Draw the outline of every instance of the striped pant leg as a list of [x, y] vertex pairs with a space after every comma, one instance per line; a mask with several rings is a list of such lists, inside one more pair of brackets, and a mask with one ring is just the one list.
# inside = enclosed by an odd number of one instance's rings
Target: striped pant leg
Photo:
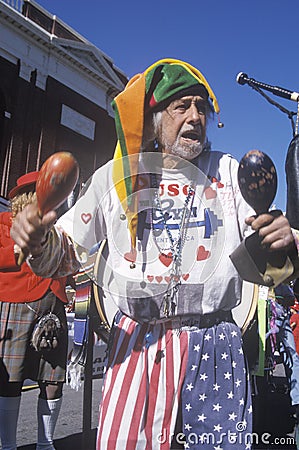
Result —
[[138, 324], [127, 317], [122, 316], [115, 331], [114, 343], [111, 351], [104, 384], [100, 409], [97, 443], [97, 450], [119, 449], [124, 450], [146, 450], [169, 449], [176, 421], [181, 389], [185, 373], [185, 368], [187, 363], [188, 337], [185, 332], [179, 333], [175, 330], [169, 329], [163, 324], [152, 326]]

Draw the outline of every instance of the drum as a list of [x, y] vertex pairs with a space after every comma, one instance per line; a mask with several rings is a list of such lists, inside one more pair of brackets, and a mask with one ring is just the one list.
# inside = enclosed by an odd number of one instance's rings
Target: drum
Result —
[[[99, 280], [101, 280], [101, 287], [97, 284], [93, 285], [95, 303], [99, 317], [98, 332], [101, 338], [106, 342], [108, 341], [110, 331], [117, 308], [108, 290], [102, 287], [113, 283], [111, 269], [106, 262], [109, 256], [108, 247], [105, 240], [103, 241], [100, 247], [95, 261], [94, 272], [95, 277]], [[241, 303], [232, 311], [234, 320], [240, 328], [244, 336], [254, 321], [258, 298], [258, 286], [254, 284], [245, 281], [243, 282]]]
[[258, 301], [258, 285], [245, 281], [243, 281], [242, 289], [241, 300], [240, 304], [232, 310], [232, 314], [235, 321], [240, 328], [243, 336], [254, 320]]
[[97, 253], [94, 268], [94, 275], [95, 279], [100, 280], [100, 285], [93, 282], [93, 291], [95, 303], [99, 318], [99, 322], [97, 325], [97, 332], [104, 342], [108, 342], [110, 332], [114, 317], [117, 311], [117, 307], [108, 290], [103, 287], [108, 285], [112, 272], [110, 266], [106, 264], [109, 254], [107, 242], [103, 241]]

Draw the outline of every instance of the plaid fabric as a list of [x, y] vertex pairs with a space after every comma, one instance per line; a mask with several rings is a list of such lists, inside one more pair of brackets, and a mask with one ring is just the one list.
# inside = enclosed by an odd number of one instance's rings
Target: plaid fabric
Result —
[[[65, 310], [64, 305], [52, 292], [48, 292], [43, 298], [37, 301], [28, 303], [36, 312], [36, 314], [24, 304], [4, 302], [0, 302], [0, 378], [10, 382], [19, 382], [29, 378], [38, 381], [65, 381], [67, 354], [67, 327]], [[55, 305], [52, 311], [60, 318], [62, 326], [62, 331], [58, 348], [41, 354], [35, 351], [30, 345], [31, 334], [39, 316], [49, 312], [52, 309], [53, 301]]]

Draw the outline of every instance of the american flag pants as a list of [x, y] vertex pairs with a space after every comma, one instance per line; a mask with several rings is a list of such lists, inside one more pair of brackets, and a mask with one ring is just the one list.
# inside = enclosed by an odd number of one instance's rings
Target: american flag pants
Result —
[[[206, 328], [200, 328], [193, 326], [174, 327], [172, 321], [154, 324], [140, 324], [123, 315], [119, 315], [113, 329], [113, 340], [106, 371], [99, 414], [99, 423], [97, 439], [97, 450], [164, 450], [180, 448], [212, 450], [238, 450], [251, 448], [252, 412], [249, 376], [242, 348], [242, 339], [240, 331], [234, 322], [221, 322]], [[180, 428], [176, 427], [178, 417], [180, 417]]]

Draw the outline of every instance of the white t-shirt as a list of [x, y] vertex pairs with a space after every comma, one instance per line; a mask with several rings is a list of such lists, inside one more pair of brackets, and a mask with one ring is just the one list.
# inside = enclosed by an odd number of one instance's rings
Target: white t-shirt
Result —
[[[136, 253], [132, 252], [128, 223], [112, 182], [112, 161], [97, 170], [89, 182], [85, 192], [72, 209], [59, 219], [58, 224], [77, 243], [88, 250], [93, 249], [103, 240], [107, 240], [109, 249], [107, 262], [102, 262], [98, 274], [98, 283], [124, 313], [139, 321], [159, 319], [164, 317], [165, 296], [171, 279], [171, 272], [175, 270], [173, 253], [178, 248], [177, 243], [181, 233], [182, 246], [174, 278], [177, 290], [172, 302], [174, 315], [195, 314], [204, 314], [222, 310], [230, 310], [240, 302], [241, 282], [229, 256], [238, 246], [248, 230], [244, 219], [254, 213], [241, 196], [237, 180], [238, 162], [229, 155], [214, 151], [202, 154], [198, 159], [197, 167], [190, 163], [179, 169], [157, 169], [158, 165], [154, 158], [149, 159], [141, 157], [139, 183], [143, 186], [138, 195], [138, 227]], [[182, 215], [185, 211], [187, 217], [182, 221]]]

